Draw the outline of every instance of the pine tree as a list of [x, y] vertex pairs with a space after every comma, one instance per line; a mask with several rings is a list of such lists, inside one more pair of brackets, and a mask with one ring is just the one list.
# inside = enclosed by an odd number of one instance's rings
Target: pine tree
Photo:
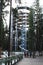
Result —
[[36, 49], [39, 50], [40, 50], [41, 40], [41, 28], [40, 24], [41, 20], [41, 9], [39, 4], [39, 0], [36, 0], [35, 2], [34, 9], [34, 13], [35, 11], [34, 15], [35, 13], [34, 18], [34, 23], [36, 24], [34, 24], [36, 32]]
[[29, 50], [33, 51], [34, 50], [33, 46], [34, 48], [34, 31], [33, 20], [33, 10], [31, 8], [29, 15], [29, 25], [28, 36], [28, 44], [29, 48], [28, 46]]
[[3, 38], [3, 26], [2, 15], [2, 8], [3, 0], [1, 0], [0, 3], [0, 47], [1, 45], [3, 41], [2, 42]]

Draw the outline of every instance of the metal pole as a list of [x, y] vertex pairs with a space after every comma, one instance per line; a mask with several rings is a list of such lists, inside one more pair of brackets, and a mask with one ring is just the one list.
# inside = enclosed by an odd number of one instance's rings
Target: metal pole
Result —
[[10, 51], [12, 51], [11, 47], [9, 46], [11, 45], [10, 41], [11, 29], [11, 18], [12, 6], [12, 0], [10, 0], [10, 15], [9, 26], [9, 36], [8, 47], [8, 56], [10, 56]]
[[[9, 26], [9, 33], [8, 44], [8, 56], [10, 56], [11, 47], [9, 46], [11, 45], [10, 41], [11, 29], [11, 18], [12, 6], [12, 0], [10, 0], [10, 15]], [[10, 61], [8, 61], [8, 65], [10, 65]]]

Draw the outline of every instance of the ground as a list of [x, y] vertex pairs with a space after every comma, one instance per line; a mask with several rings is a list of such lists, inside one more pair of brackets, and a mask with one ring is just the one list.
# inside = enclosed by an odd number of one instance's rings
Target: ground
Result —
[[35, 58], [24, 58], [19, 62], [15, 65], [43, 65], [43, 57], [37, 57]]

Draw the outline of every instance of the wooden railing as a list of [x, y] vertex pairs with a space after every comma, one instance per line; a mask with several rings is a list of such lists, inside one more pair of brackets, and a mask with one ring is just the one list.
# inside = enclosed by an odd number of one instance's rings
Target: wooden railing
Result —
[[9, 65], [12, 65], [16, 63], [22, 59], [23, 57], [24, 56], [20, 54], [20, 55], [8, 57], [6, 58], [0, 58], [0, 65], [3, 65], [4, 62], [4, 65], [8, 65], [9, 62]]

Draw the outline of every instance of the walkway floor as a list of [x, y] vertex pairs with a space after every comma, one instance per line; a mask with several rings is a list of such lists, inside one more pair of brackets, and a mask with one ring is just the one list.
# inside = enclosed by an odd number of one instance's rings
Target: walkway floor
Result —
[[43, 57], [38, 57], [36, 58], [24, 58], [19, 62], [15, 65], [43, 65]]

